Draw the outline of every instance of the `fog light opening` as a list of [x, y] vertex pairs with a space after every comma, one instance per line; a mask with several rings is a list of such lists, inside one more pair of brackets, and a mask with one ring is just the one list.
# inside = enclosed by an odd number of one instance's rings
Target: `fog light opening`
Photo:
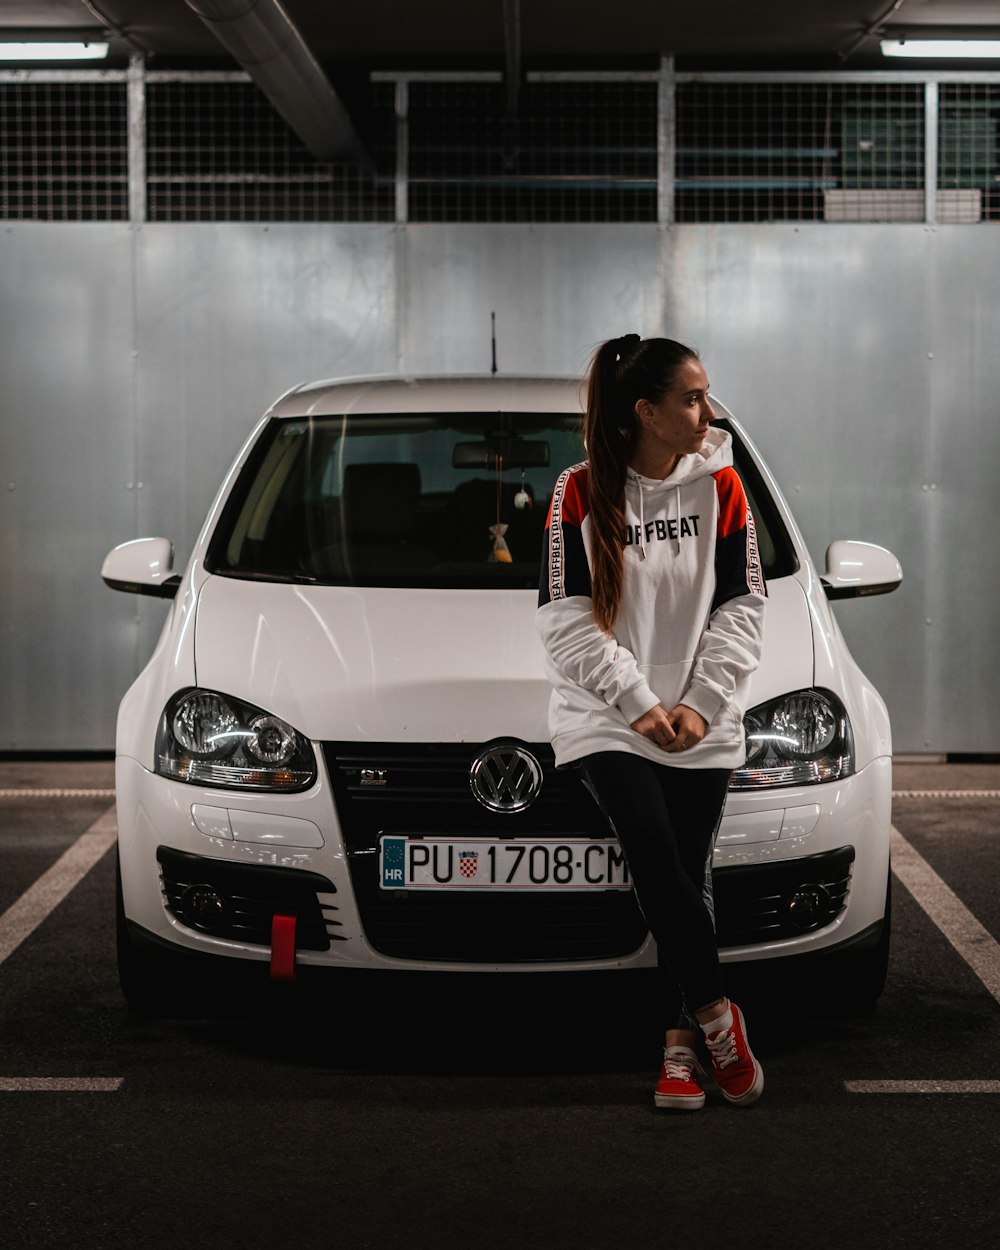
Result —
[[830, 917], [832, 910], [830, 894], [826, 888], [819, 884], [810, 883], [801, 885], [786, 899], [784, 907], [786, 923], [797, 932], [807, 932], [821, 927]]
[[206, 884], [197, 884], [188, 887], [182, 895], [180, 909], [184, 920], [190, 926], [203, 932], [214, 932], [225, 926], [230, 919], [230, 906], [228, 900], [214, 886]]

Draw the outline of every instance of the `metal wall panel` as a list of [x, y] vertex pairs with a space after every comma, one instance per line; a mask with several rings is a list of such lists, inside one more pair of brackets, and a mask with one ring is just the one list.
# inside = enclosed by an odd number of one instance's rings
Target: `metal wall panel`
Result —
[[139, 471], [143, 484], [139, 514], [143, 533], [164, 534], [175, 542], [178, 562], [185, 561], [224, 473], [267, 405], [290, 387], [316, 378], [392, 371], [396, 355], [393, 227], [350, 226], [320, 227], [197, 224], [144, 226], [136, 259], [137, 335], [140, 365], [136, 412]]
[[901, 225], [587, 226], [156, 225], [143, 227], [31, 223], [0, 231], [0, 547], [5, 643], [0, 658], [2, 749], [100, 749], [112, 745], [115, 703], [152, 646], [164, 605], [106, 591], [99, 580], [100, 559], [112, 544], [150, 532], [168, 535], [184, 560], [218, 482], [253, 422], [272, 397], [302, 379], [351, 373], [489, 369], [489, 313], [496, 310], [500, 370], [580, 373], [597, 341], [628, 331], [671, 334], [700, 347], [716, 392], [743, 418], [781, 480], [817, 561], [834, 538], [860, 538], [890, 546], [904, 563], [904, 587], [892, 595], [837, 607], [850, 646], [890, 703], [898, 750], [996, 751], [1000, 731], [992, 638], [1000, 591], [998, 557], [988, 531], [1000, 433], [995, 417], [1000, 381], [998, 310], [984, 278], [1000, 266], [1000, 238], [987, 227]]
[[925, 741], [946, 740], [950, 750], [995, 751], [1000, 747], [1000, 679], [997, 662], [997, 629], [1000, 624], [1000, 543], [993, 529], [997, 520], [997, 478], [1000, 467], [1000, 309], [996, 288], [1000, 251], [991, 237], [988, 246], [973, 246], [960, 226], [939, 230], [929, 268], [928, 303], [933, 311], [932, 332], [928, 342], [927, 383], [931, 412], [922, 500], [924, 549], [915, 553], [924, 560], [926, 615], [916, 623], [924, 635], [922, 684], [929, 720]]
[[400, 317], [405, 367], [413, 372], [490, 371], [490, 312], [496, 311], [498, 366], [502, 371], [582, 374], [595, 347], [607, 338], [658, 325], [661, 296], [658, 231], [655, 226], [610, 227], [597, 225], [524, 226], [429, 225], [409, 228], [403, 233]]
[[902, 561], [905, 583], [889, 597], [838, 604], [837, 614], [852, 650], [889, 702], [899, 750], [995, 751], [1000, 743], [999, 678], [993, 659], [1000, 581], [998, 546], [989, 539], [993, 509], [993, 478], [1000, 463], [1000, 426], [996, 420], [1000, 387], [1000, 311], [988, 278], [1000, 260], [1000, 243], [987, 228], [887, 226], [803, 228], [784, 226], [684, 231], [664, 280], [680, 322], [704, 348], [713, 383], [753, 431], [783, 484], [817, 563], [834, 538], [858, 538], [888, 546]]
[[[934, 420], [928, 388], [928, 352], [935, 335], [935, 314], [928, 297], [932, 257], [942, 240], [921, 226], [828, 226], [808, 229], [778, 225], [686, 231], [668, 260], [665, 281], [674, 318], [703, 350], [714, 389], [747, 425], [781, 483], [820, 572], [829, 543], [842, 537], [877, 543], [895, 552], [904, 567], [904, 584], [890, 596], [842, 603], [835, 610], [853, 653], [890, 704], [898, 750], [958, 750], [958, 721], [952, 717], [946, 731], [928, 701], [925, 617], [946, 609], [925, 603], [930, 514], [924, 484], [928, 479], [929, 433]], [[940, 310], [941, 330], [964, 355], [961, 307]], [[987, 236], [977, 230], [953, 235], [949, 246], [981, 250]], [[988, 372], [992, 366], [985, 360], [968, 368]]]
[[135, 494], [126, 487], [133, 478], [135, 426], [133, 407], [132, 234], [127, 227], [80, 224], [53, 226], [31, 223], [0, 228], [0, 595], [3, 644], [0, 648], [0, 749], [50, 749], [107, 746], [113, 739], [114, 714], [126, 677], [137, 665], [135, 618], [141, 615], [140, 601], [122, 596], [111, 602], [98, 576], [110, 536], [136, 534]]

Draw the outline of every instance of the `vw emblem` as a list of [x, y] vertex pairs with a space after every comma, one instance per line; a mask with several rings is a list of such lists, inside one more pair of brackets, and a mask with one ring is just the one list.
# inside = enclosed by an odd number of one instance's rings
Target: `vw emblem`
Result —
[[502, 813], [514, 813], [525, 809], [534, 801], [540, 791], [542, 782], [542, 769], [535, 757], [524, 748], [511, 744], [502, 744], [483, 749], [470, 766], [470, 785], [475, 798], [489, 810]]

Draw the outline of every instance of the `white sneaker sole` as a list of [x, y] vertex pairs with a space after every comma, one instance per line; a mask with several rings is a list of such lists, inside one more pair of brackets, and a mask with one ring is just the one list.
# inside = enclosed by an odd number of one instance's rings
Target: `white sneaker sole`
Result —
[[689, 1111], [701, 1109], [704, 1105], [706, 1100], [704, 1092], [699, 1095], [665, 1095], [654, 1093], [654, 1102], [656, 1107], [662, 1109]]
[[759, 1064], [754, 1060], [756, 1071], [754, 1082], [748, 1090], [739, 1096], [732, 1096], [720, 1087], [719, 1091], [726, 1100], [731, 1104], [739, 1106], [747, 1106], [757, 1101], [763, 1092], [764, 1084], [764, 1076], [763, 1071]]

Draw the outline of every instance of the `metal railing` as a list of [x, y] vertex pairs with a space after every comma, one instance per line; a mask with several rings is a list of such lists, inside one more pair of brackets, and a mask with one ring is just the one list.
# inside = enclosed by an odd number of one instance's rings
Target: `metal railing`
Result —
[[225, 220], [427, 222], [431, 221], [654, 222], [663, 227], [702, 222], [972, 222], [1000, 219], [1000, 73], [680, 73], [666, 56], [650, 71], [528, 72], [514, 110], [501, 73], [375, 73], [365, 122], [378, 167], [375, 175], [344, 165], [319, 165], [242, 72], [149, 71], [139, 57], [125, 71], [0, 70], [0, 218], [166, 221]]

